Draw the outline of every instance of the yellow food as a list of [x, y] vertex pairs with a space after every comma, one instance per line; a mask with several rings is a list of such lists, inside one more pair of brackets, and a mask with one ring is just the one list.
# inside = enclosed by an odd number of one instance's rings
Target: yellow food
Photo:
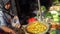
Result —
[[27, 31], [31, 33], [38, 33], [46, 31], [47, 27], [45, 24], [38, 22], [34, 22], [36, 23], [32, 23], [27, 26]]

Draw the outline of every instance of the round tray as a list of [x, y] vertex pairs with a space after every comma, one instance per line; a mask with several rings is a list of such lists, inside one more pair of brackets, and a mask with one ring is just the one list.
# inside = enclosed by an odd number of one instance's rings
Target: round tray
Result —
[[[49, 24], [41, 21], [37, 21], [33, 22], [27, 25], [26, 28], [31, 24], [38, 22], [39, 22], [47, 26], [47, 29], [43, 32], [37, 33], [40, 34], [45, 34], [49, 29]], [[25, 30], [29, 33], [27, 30], [27, 29]]]

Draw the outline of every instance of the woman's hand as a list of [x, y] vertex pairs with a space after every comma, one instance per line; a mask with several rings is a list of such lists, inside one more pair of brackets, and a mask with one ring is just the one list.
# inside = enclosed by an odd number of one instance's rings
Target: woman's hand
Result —
[[11, 30], [9, 30], [10, 32], [8, 33], [12, 34], [16, 34], [15, 31]]
[[21, 25], [19, 24], [15, 24], [15, 28], [20, 28]]
[[14, 30], [11, 29], [6, 26], [2, 26], [1, 29], [5, 32], [11, 33], [12, 34], [16, 34]]

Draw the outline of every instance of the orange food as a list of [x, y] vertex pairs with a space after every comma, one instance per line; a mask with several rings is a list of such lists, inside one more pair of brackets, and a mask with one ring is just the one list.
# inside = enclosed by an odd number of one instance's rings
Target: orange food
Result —
[[34, 23], [32, 23], [27, 26], [27, 31], [31, 33], [37, 33], [46, 31], [47, 27], [45, 24], [38, 22]]

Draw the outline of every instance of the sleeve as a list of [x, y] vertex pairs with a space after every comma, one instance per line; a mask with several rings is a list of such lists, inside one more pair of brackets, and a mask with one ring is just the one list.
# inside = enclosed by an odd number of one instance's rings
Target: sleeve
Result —
[[6, 24], [3, 18], [3, 14], [0, 10], [0, 27], [7, 25]]

